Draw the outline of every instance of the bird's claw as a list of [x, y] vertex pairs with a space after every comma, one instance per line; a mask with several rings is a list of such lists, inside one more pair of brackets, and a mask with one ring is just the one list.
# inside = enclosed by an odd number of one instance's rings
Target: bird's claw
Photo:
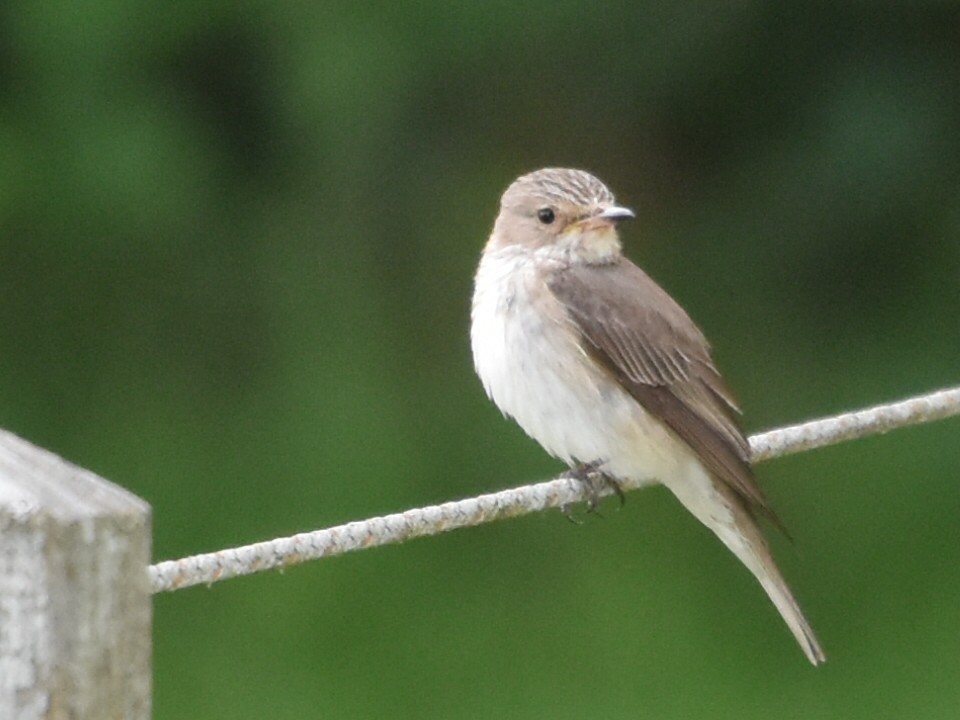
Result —
[[[625, 504], [625, 494], [617, 481], [599, 469], [604, 464], [604, 460], [595, 460], [588, 463], [579, 462], [562, 475], [564, 477], [578, 481], [582, 485], [586, 499], [586, 513], [603, 517], [597, 509], [602, 492], [605, 488], [611, 488], [620, 500], [620, 508]], [[570, 504], [561, 505], [561, 510], [568, 519], [577, 524], [581, 524], [583, 522], [573, 516]]]

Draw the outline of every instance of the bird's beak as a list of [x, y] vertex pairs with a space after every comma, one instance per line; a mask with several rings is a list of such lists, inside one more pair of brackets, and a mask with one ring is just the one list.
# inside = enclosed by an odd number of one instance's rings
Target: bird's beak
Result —
[[631, 210], [627, 208], [616, 206], [611, 206], [604, 209], [594, 217], [616, 222], [622, 220], [635, 218], [635, 213]]
[[573, 225], [582, 232], [587, 231], [597, 231], [607, 229], [612, 229], [619, 221], [635, 218], [635, 213], [627, 208], [616, 206], [610, 206], [604, 208], [598, 213], [578, 221]]

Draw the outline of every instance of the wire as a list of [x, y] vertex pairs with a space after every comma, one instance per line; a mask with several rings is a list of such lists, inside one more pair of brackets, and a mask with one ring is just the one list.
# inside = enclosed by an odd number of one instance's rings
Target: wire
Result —
[[[580, 482], [566, 476], [554, 480], [350, 523], [334, 527], [160, 563], [148, 567], [152, 593], [170, 591], [201, 584], [209, 584], [229, 578], [297, 564], [310, 560], [407, 540], [583, 501], [584, 489]], [[749, 438], [754, 463], [912, 425], [929, 422], [960, 414], [960, 386], [887, 404], [760, 433]], [[629, 490], [646, 483], [625, 483], [621, 489]]]

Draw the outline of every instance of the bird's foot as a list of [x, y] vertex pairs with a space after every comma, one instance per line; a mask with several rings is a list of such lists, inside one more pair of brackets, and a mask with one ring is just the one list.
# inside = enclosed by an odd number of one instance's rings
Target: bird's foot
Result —
[[[603, 517], [597, 509], [601, 495], [605, 489], [610, 487], [620, 500], [620, 508], [625, 504], [625, 494], [617, 481], [612, 477], [606, 474], [600, 469], [605, 461], [601, 460], [595, 460], [588, 463], [577, 462], [575, 466], [566, 471], [562, 476], [580, 482], [584, 489], [587, 507], [587, 513]], [[581, 522], [573, 516], [570, 504], [561, 505], [561, 510], [568, 519], [576, 523]]]

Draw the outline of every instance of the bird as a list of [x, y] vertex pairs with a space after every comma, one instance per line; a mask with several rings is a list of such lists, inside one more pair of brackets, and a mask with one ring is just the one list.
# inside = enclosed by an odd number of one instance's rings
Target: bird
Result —
[[522, 175], [507, 187], [474, 278], [470, 336], [474, 367], [490, 400], [550, 454], [567, 464], [570, 474], [589, 488], [600, 478], [617, 489], [661, 483], [742, 562], [762, 586], [809, 661], [816, 666], [827, 659], [818, 640], [776, 564], [757, 519], [760, 515], [783, 527], [753, 475], [749, 445], [738, 423], [739, 407], [712, 359], [709, 341], [680, 305], [623, 252], [617, 226], [636, 214], [616, 203], [613, 193], [595, 175], [579, 169], [547, 168]]

